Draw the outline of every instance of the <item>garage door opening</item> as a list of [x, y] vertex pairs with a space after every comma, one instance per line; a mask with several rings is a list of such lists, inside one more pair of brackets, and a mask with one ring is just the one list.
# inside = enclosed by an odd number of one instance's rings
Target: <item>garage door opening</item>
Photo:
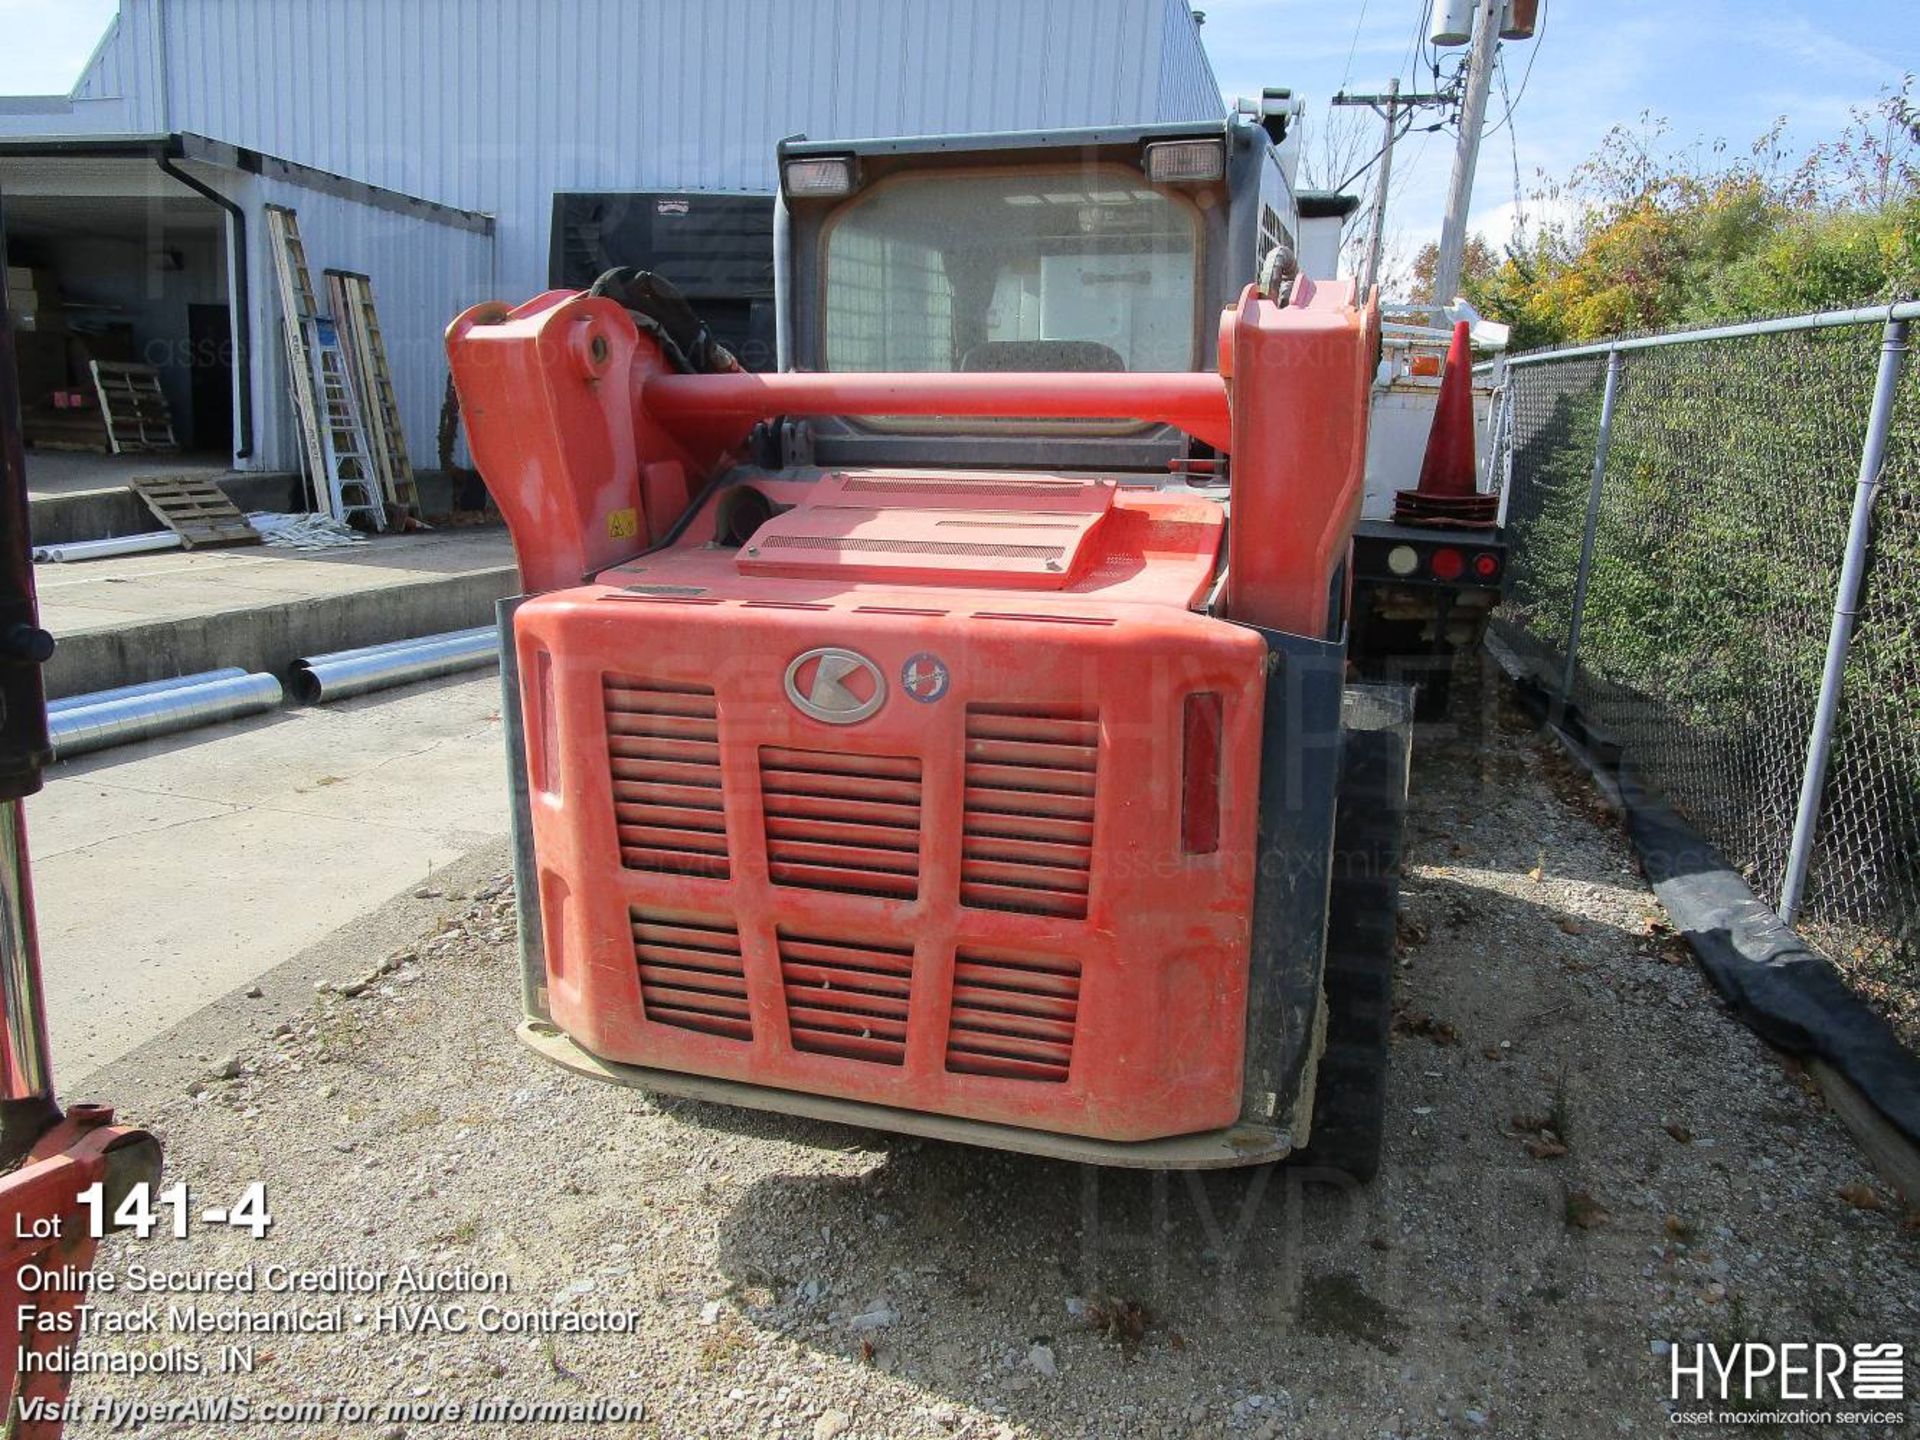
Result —
[[[143, 470], [228, 470], [235, 446], [235, 352], [225, 211], [207, 199], [188, 194], [20, 193], [15, 189], [5, 201], [8, 302], [16, 333], [25, 437], [40, 469], [113, 484]], [[103, 387], [116, 415], [136, 417], [111, 428], [102, 408]]]

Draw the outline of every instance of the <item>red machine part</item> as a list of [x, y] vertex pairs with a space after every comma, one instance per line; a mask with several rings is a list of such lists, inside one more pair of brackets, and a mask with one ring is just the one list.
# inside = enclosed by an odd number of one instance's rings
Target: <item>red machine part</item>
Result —
[[1127, 417], [1174, 424], [1232, 456], [1234, 525], [1226, 607], [1235, 619], [1319, 637], [1339, 621], [1328, 605], [1359, 512], [1375, 312], [1355, 310], [1350, 286], [1301, 283], [1286, 305], [1247, 292], [1222, 321], [1222, 375], [672, 375], [612, 302], [551, 292], [513, 311], [483, 306], [454, 323], [448, 345], [476, 460], [512, 529], [530, 599], [515, 616], [551, 1014], [593, 1055], [620, 1062], [1126, 1142], [1218, 1128], [1239, 1114], [1267, 644], [1255, 630], [1200, 614], [1227, 527], [1221, 505], [1091, 477], [877, 470], [736, 478], [787, 510], [734, 550], [711, 546], [715, 515], [698, 515], [673, 544], [635, 555], [672, 526], [758, 420], [807, 414]]
[[[64, 1363], [78, 1340], [76, 1333], [21, 1323], [31, 1311], [48, 1318], [67, 1317], [85, 1300], [87, 1291], [69, 1278], [89, 1272], [97, 1246], [77, 1197], [95, 1182], [109, 1183], [116, 1163], [147, 1180], [159, 1175], [158, 1143], [144, 1131], [113, 1125], [109, 1106], [77, 1104], [35, 1145], [24, 1165], [0, 1178], [0, 1213], [9, 1219], [4, 1245], [4, 1285], [0, 1289], [0, 1379], [16, 1428], [6, 1432], [23, 1440], [58, 1440], [62, 1427], [60, 1420], [43, 1418], [67, 1397], [70, 1377]], [[37, 1402], [37, 1418], [26, 1418], [22, 1402]]]

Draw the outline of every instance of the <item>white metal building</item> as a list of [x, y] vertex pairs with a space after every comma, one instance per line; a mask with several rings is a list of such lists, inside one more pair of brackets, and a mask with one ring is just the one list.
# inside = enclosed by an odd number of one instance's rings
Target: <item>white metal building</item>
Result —
[[[480, 298], [520, 299], [547, 287], [555, 259], [555, 198], [572, 193], [773, 193], [775, 141], [798, 132], [817, 138], [1073, 127], [1221, 116], [1225, 111], [1188, 0], [249, 0], [125, 0], [71, 96], [0, 99], [0, 190], [13, 250], [37, 246], [70, 292], [85, 235], [121, 241], [134, 268], [115, 283], [122, 314], [167, 310], [174, 296], [226, 297], [235, 347], [232, 438], [237, 469], [298, 468], [262, 207], [277, 203], [296, 209], [312, 266], [358, 270], [372, 277], [416, 463], [429, 466], [446, 371], [439, 336], [452, 315]], [[170, 393], [183, 394], [193, 376], [161, 366]], [[148, 358], [169, 352], [142, 339]]]

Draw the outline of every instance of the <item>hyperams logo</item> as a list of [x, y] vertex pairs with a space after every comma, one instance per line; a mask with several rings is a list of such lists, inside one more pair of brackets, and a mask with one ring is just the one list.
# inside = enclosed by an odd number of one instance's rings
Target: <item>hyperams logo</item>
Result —
[[1905, 1401], [1907, 1348], [1900, 1343], [1746, 1342], [1729, 1345], [1672, 1342], [1667, 1348], [1670, 1368], [1670, 1417], [1675, 1424], [1741, 1423], [1826, 1424], [1903, 1424], [1906, 1416], [1897, 1407]]

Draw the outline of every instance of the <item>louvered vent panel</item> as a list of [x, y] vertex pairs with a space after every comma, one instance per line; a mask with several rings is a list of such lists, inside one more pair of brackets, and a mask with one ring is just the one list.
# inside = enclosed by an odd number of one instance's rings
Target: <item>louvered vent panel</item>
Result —
[[976, 705], [968, 707], [961, 887], [961, 902], [970, 907], [1084, 919], [1090, 884], [1099, 730], [1095, 711], [1059, 707]]
[[781, 933], [779, 947], [790, 1036], [796, 1050], [900, 1066], [905, 1058], [913, 951], [911, 946], [814, 938]]
[[644, 1014], [652, 1022], [743, 1040], [752, 1039], [752, 1029], [738, 929], [722, 922], [683, 919], [634, 907], [629, 911]]
[[910, 900], [918, 893], [922, 770], [918, 759], [765, 747], [759, 753], [770, 879], [778, 885]]
[[608, 675], [603, 688], [614, 806], [621, 860], [626, 868], [728, 879], [728, 848], [724, 815], [716, 702], [711, 688], [672, 685]]
[[1066, 959], [1012, 958], [960, 950], [956, 955], [945, 1068], [953, 1072], [1057, 1083], [1068, 1079], [1077, 1020], [1081, 972], [1077, 962]]

